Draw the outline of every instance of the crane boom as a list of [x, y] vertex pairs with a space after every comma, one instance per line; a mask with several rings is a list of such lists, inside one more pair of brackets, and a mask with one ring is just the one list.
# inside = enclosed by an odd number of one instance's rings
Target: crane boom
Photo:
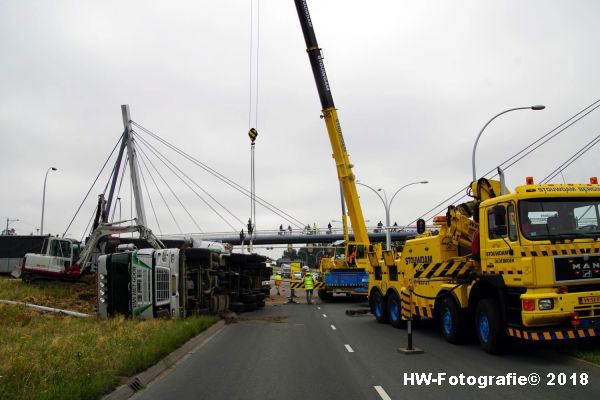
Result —
[[308, 8], [306, 0], [295, 0], [295, 3], [304, 37], [310, 62], [322, 107], [322, 115], [325, 121], [337, 170], [338, 178], [342, 186], [343, 195], [347, 205], [348, 213], [356, 242], [368, 246], [370, 242], [361, 207], [355, 182], [356, 178], [352, 170], [353, 166], [350, 161], [343, 136], [341, 127], [333, 99], [325, 68], [321, 50], [318, 45]]

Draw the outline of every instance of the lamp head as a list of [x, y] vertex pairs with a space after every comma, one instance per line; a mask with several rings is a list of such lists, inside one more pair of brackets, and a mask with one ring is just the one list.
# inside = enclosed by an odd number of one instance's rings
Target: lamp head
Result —
[[530, 108], [533, 110], [541, 110], [545, 109], [545, 106], [543, 105], [535, 105]]

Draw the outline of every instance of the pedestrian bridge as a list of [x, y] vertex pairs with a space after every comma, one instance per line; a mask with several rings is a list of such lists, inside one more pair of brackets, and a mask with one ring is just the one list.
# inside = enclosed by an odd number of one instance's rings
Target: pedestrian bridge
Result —
[[[341, 229], [333, 229], [331, 230], [326, 230], [295, 233], [290, 233], [287, 231], [268, 230], [270, 231], [257, 231], [253, 234], [252, 243], [256, 245], [300, 244], [301, 243], [331, 243], [345, 239]], [[214, 241], [236, 245], [242, 245], [242, 239], [239, 232], [219, 232], [215, 233], [211, 233], [191, 234], [195, 238], [208, 241]], [[416, 235], [416, 228], [412, 227], [402, 228], [403, 229], [391, 230], [390, 235], [392, 241], [403, 241]], [[387, 237], [384, 229], [375, 229], [369, 232], [369, 238], [371, 242], [385, 242]], [[184, 235], [169, 235], [163, 238], [170, 239], [184, 238]], [[244, 239], [244, 244], [248, 244], [251, 238], [245, 233]], [[350, 232], [350, 240], [354, 240], [354, 234]]]

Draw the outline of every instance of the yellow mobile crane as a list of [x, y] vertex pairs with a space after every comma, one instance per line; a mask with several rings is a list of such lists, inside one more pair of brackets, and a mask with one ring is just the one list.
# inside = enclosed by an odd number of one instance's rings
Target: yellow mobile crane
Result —
[[474, 328], [482, 348], [488, 352], [500, 352], [507, 337], [533, 341], [566, 340], [600, 335], [600, 187], [596, 178], [591, 178], [589, 184], [534, 184], [531, 177], [511, 194], [503, 186], [502, 173], [500, 182], [483, 178], [469, 185], [474, 200], [457, 206], [450, 206], [446, 215], [433, 218], [438, 231], [425, 231], [423, 220], [418, 225], [419, 236], [406, 242], [401, 254], [385, 250], [383, 261], [373, 252], [369, 257], [374, 272], [369, 281], [369, 295], [372, 312], [380, 323], [390, 322], [394, 327], [404, 328], [408, 319], [438, 319], [442, 333], [449, 343], [463, 342]]
[[347, 237], [346, 215], [343, 208], [343, 220], [345, 236], [344, 257], [336, 259], [323, 258], [320, 267], [325, 284], [325, 288], [319, 291], [320, 297], [324, 300], [329, 299], [335, 291], [345, 290], [349, 293], [366, 293], [370, 267], [367, 252], [381, 254], [381, 244], [370, 244], [355, 182], [356, 178], [352, 170], [353, 166], [350, 161], [342, 133], [341, 127], [324, 66], [323, 57], [317, 41], [307, 4], [305, 0], [295, 0], [300, 23], [303, 33], [311, 66], [322, 106], [322, 117], [325, 121], [335, 161], [343, 198], [342, 205], [346, 203], [351, 224], [354, 235], [354, 241], [350, 242]]

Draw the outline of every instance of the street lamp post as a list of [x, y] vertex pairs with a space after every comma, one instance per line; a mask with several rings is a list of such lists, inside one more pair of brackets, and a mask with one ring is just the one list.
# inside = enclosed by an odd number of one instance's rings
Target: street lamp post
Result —
[[44, 183], [43, 188], [43, 196], [42, 209], [41, 220], [40, 231], [40, 235], [43, 235], [44, 229], [44, 217], [45, 199], [46, 185], [48, 174], [51, 170], [53, 171], [57, 171], [57, 168], [53, 167], [49, 167], [45, 175]]
[[476, 139], [473, 147], [472, 156], [472, 167], [473, 181], [477, 180], [475, 161], [475, 155], [478, 142], [483, 132], [490, 123], [496, 118], [504, 114], [512, 111], [528, 109], [535, 110], [541, 110], [545, 109], [545, 105], [533, 105], [535, 106], [522, 107], [512, 108], [499, 113], [490, 119], [483, 127], [479, 133]]
[[[357, 184], [367, 187], [371, 190], [379, 197], [382, 202], [384, 206], [386, 218], [386, 250], [391, 250], [391, 242], [390, 223], [391, 225], [390, 217], [390, 213], [391, 205], [394, 199], [399, 192], [405, 188], [412, 185], [421, 184], [427, 184], [429, 181], [418, 181], [409, 183], [401, 187], [396, 191], [388, 202], [386, 193], [384, 189], [379, 188], [375, 189], [368, 185], [360, 182], [356, 181]], [[381, 192], [385, 195], [383, 197], [377, 192]]]

